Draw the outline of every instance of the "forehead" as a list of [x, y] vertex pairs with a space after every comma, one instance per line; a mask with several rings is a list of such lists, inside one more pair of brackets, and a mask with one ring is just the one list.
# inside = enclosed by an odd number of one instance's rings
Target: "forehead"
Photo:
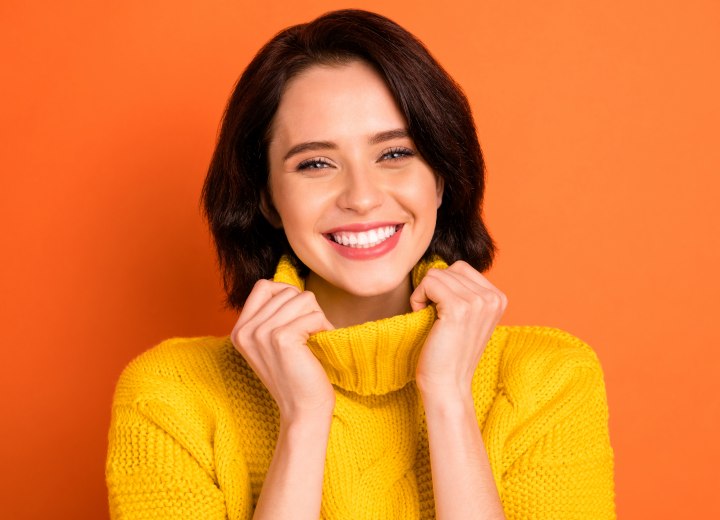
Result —
[[361, 135], [366, 135], [406, 126], [405, 120], [384, 80], [372, 67], [361, 61], [355, 61], [341, 65], [314, 65], [296, 76], [288, 83], [273, 121], [271, 132], [271, 144], [276, 141], [292, 141], [312, 139], [334, 140]]

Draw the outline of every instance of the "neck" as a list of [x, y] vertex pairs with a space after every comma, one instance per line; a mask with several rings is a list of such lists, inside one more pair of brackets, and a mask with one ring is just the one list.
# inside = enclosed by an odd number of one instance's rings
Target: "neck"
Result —
[[406, 313], [411, 311], [409, 299], [412, 289], [412, 282], [410, 276], [401, 284], [390, 292], [381, 295], [367, 296], [360, 296], [349, 293], [328, 283], [322, 278], [311, 272], [305, 281], [305, 289], [314, 293], [317, 301], [329, 321], [337, 328], [346, 327]]

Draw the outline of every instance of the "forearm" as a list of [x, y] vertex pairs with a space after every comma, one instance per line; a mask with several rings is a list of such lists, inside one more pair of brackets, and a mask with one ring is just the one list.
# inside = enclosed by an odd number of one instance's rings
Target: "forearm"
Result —
[[422, 395], [426, 415], [436, 515], [438, 520], [472, 519], [493, 520], [505, 519], [502, 507], [478, 424], [471, 396], [463, 398], [441, 398], [440, 396]]
[[299, 520], [306, 519], [318, 520], [320, 513], [324, 467], [331, 420], [331, 416], [310, 420], [298, 421], [286, 424], [281, 423], [280, 432], [274, 454], [253, 516], [254, 520], [290, 518]]

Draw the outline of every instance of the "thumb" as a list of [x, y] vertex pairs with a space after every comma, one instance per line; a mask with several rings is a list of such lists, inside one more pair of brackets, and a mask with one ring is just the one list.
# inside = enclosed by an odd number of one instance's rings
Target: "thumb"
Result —
[[430, 300], [426, 292], [424, 284], [421, 282], [416, 288], [413, 292], [410, 297], [410, 301], [411, 309], [415, 312], [423, 309], [428, 306]]

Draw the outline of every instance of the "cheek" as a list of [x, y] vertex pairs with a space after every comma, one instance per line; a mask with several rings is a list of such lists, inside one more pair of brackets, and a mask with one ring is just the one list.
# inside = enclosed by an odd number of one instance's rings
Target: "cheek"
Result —
[[276, 210], [280, 217], [287, 236], [291, 240], [304, 234], [313, 233], [327, 206], [327, 196], [322, 189], [300, 184], [292, 186], [287, 184], [274, 187], [273, 198]]
[[295, 215], [300, 213], [298, 199], [302, 200], [302, 198], [285, 179], [275, 177], [271, 175], [270, 185], [272, 193], [272, 198], [274, 206], [283, 221], [285, 228], [295, 217]]
[[415, 214], [417, 218], [422, 218], [434, 223], [436, 219], [438, 206], [438, 189], [434, 177], [430, 177], [421, 179], [407, 185], [403, 193], [403, 198]]

